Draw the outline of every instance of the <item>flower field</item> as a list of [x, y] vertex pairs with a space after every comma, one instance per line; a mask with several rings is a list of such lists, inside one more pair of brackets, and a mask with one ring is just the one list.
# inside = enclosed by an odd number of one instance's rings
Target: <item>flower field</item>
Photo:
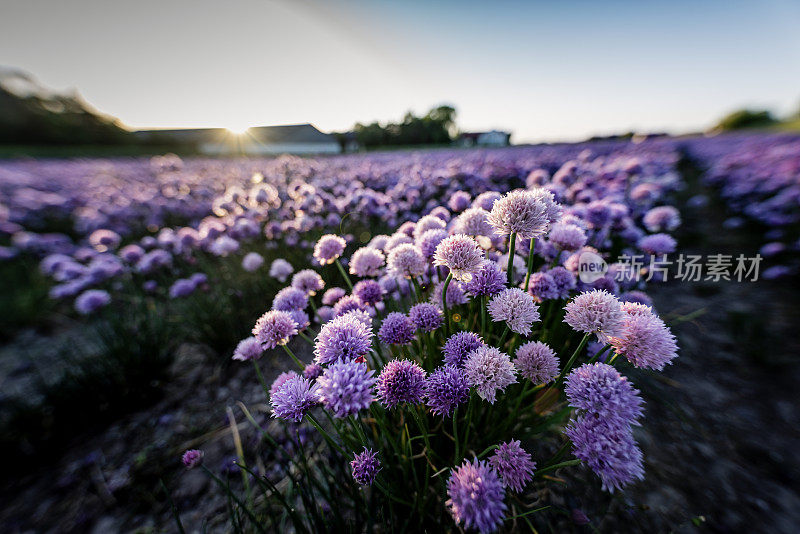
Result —
[[[739, 134], [704, 138], [666, 138], [484, 149], [393, 152], [311, 158], [215, 159], [166, 156], [133, 159], [13, 160], [0, 163], [0, 285], [3, 392], [0, 414], [5, 494], [19, 501], [1, 516], [16, 531], [56, 528], [80, 532], [105, 519], [108, 530], [292, 532], [597, 531], [679, 530], [703, 526], [735, 532], [761, 514], [789, 519], [797, 464], [785, 465], [784, 444], [745, 443], [764, 420], [784, 425], [796, 418], [780, 384], [792, 378], [793, 309], [800, 250], [800, 136]], [[764, 477], [725, 468], [725, 461], [760, 469], [765, 447], [775, 447]], [[687, 280], [683, 254], [708, 257], [701, 277]], [[759, 399], [751, 404], [718, 400], [741, 386]], [[699, 465], [708, 471], [709, 486], [681, 481]], [[54, 489], [41, 486], [49, 467], [59, 474]], [[759, 479], [771, 497], [748, 497]], [[769, 335], [783, 349], [764, 355]], [[716, 446], [714, 436], [726, 436], [731, 450]], [[747, 499], [737, 516], [726, 510]], [[35, 511], [26, 501], [51, 503]], [[62, 501], [85, 511], [67, 513]]]

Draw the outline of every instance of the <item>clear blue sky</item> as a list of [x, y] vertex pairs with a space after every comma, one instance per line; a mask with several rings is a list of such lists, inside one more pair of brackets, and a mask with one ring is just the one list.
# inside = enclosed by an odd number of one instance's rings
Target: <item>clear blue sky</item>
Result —
[[89, 102], [133, 127], [247, 126], [311, 121], [324, 130], [348, 129], [356, 121], [399, 119], [409, 109], [420, 113], [441, 102], [455, 105], [463, 129], [512, 129], [516, 141], [579, 139], [589, 135], [634, 130], [680, 132], [709, 126], [719, 115], [742, 106], [768, 107], [785, 114], [800, 106], [800, 1], [630, 1], [474, 2], [370, 1], [74, 0], [68, 1], [0, 0], [0, 63], [27, 70], [55, 89], [77, 88]]

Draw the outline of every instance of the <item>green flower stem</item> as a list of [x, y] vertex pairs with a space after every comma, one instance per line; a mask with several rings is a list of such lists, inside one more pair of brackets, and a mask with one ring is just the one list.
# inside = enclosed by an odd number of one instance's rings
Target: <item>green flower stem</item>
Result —
[[457, 422], [458, 414], [458, 406], [456, 406], [453, 414], [452, 421], [452, 425], [454, 441], [454, 463], [455, 465], [460, 457], [459, 454], [460, 445], [458, 435], [458, 426]]
[[314, 346], [314, 341], [301, 331], [297, 333], [300, 337], [311, 345]]
[[513, 287], [513, 259], [515, 251], [516, 233], [512, 232], [510, 236], [508, 256], [507, 273], [507, 282], [509, 287]]
[[479, 454], [478, 454], [476, 458], [479, 459], [483, 458], [486, 455], [490, 452], [498, 448], [498, 445], [491, 445]]
[[317, 312], [318, 312], [317, 308], [311, 295], [309, 295], [308, 301], [312, 309], [314, 316], [317, 316]]
[[442, 294], [442, 304], [443, 308], [444, 318], [445, 332], [447, 338], [450, 334], [450, 316], [446, 298], [447, 290], [449, 285], [452, 280], [452, 273], [450, 272], [447, 276], [443, 285]]
[[593, 363], [598, 360], [600, 356], [606, 352], [607, 350], [611, 348], [611, 344], [607, 344], [590, 359], [588, 363]]
[[540, 476], [548, 472], [556, 470], [563, 467], [578, 465], [582, 462], [578, 459], [573, 459], [549, 466], [538, 469], [533, 476]]
[[265, 380], [261, 371], [257, 360], [252, 360], [258, 379], [261, 385], [266, 394], [270, 390]]
[[300, 368], [301, 372], [305, 369], [305, 365], [300, 361], [288, 347], [288, 345], [281, 345], [284, 349], [294, 361], [298, 366]]
[[346, 458], [349, 456], [344, 450], [328, 433], [310, 413], [306, 413], [306, 417], [309, 421], [323, 436], [332, 446]]
[[536, 238], [532, 238], [530, 241], [530, 248], [528, 256], [527, 268], [527, 272], [524, 285], [524, 291], [527, 292], [529, 287], [529, 283], [532, 272], [533, 266], [534, 251], [536, 240]]
[[554, 384], [555, 387], [560, 387], [565, 377], [569, 372], [574, 364], [578, 356], [581, 351], [587, 344], [591, 334], [586, 333], [583, 338], [571, 356], [563, 370]]
[[213, 479], [220, 487], [224, 488], [228, 496], [242, 508], [258, 532], [267, 533], [261, 525], [261, 521], [258, 520], [251, 509], [247, 506], [230, 490], [229, 486], [225, 483], [205, 466], [201, 464], [201, 467], [205, 473]]
[[346, 271], [340, 262], [337, 257], [334, 261], [337, 266], [341, 274], [349, 288], [352, 293], [353, 290], [353, 285]]
[[487, 301], [488, 297], [486, 295], [482, 295], [480, 300], [481, 310], [481, 337], [484, 338], [486, 334], [486, 317]]
[[508, 334], [510, 330], [507, 324], [505, 327], [498, 343], [498, 347], [502, 347]]

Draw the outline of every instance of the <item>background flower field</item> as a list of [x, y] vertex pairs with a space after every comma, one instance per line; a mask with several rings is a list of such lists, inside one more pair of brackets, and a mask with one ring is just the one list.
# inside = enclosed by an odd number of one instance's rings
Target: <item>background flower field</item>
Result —
[[[173, 155], [139, 159], [15, 160], [0, 163], [0, 272], [2, 397], [3, 521], [11, 530], [176, 529], [175, 514], [187, 530], [231, 528], [229, 521], [269, 525], [264, 507], [241, 505], [261, 477], [290, 484], [282, 465], [303, 456], [338, 465], [313, 425], [280, 421], [281, 406], [273, 380], [295, 365], [282, 343], [302, 362], [326, 365], [324, 329], [350, 310], [371, 312], [375, 335], [364, 349], [409, 358], [408, 350], [440, 359], [450, 329], [474, 329], [511, 352], [527, 340], [543, 340], [558, 348], [561, 370], [577, 346], [583, 364], [606, 343], [585, 345], [557, 314], [578, 294], [599, 290], [622, 302], [650, 304], [677, 337], [677, 358], [644, 365], [631, 355], [625, 373], [644, 398], [643, 417], [633, 433], [643, 453], [643, 479], [613, 494], [591, 469], [574, 465], [542, 472], [512, 501], [502, 527], [615, 531], [625, 525], [654, 530], [701, 528], [732, 532], [758, 521], [763, 527], [788, 532], [797, 519], [796, 396], [798, 257], [800, 244], [800, 137], [754, 133], [701, 138], [661, 138], [636, 142], [605, 141], [499, 149], [410, 151], [316, 158], [228, 159], [179, 158]], [[616, 257], [626, 252], [650, 256], [679, 253], [763, 256], [759, 281], [645, 281], [614, 277]], [[513, 190], [548, 191], [562, 208], [532, 242], [521, 234], [510, 259], [497, 201]], [[522, 443], [542, 470], [572, 457], [555, 434]], [[367, 468], [346, 485], [354, 503], [392, 493], [386, 464], [372, 489], [359, 489], [374, 473]], [[576, 276], [580, 251], [595, 251], [611, 264], [610, 273], [588, 284]], [[513, 294], [488, 307], [488, 329], [480, 311], [508, 278], [533, 304], [521, 318]], [[289, 315], [298, 328], [274, 337], [256, 322], [271, 309]], [[506, 387], [526, 396], [525, 383], [477, 381], [481, 407]], [[197, 469], [185, 471], [179, 460], [185, 450], [203, 450], [203, 466], [223, 483], [221, 488]], [[337, 519], [344, 524], [389, 521], [353, 507]], [[388, 315], [424, 301], [436, 312], [431, 317], [420, 308], [409, 333], [406, 317]], [[459, 513], [442, 509], [431, 513], [444, 528], [455, 528]], [[378, 380], [378, 399], [389, 409], [398, 398], [386, 383]], [[499, 286], [490, 291], [492, 273], [475, 270], [484, 258], [499, 275]], [[468, 243], [453, 241], [451, 254], [437, 245], [456, 235], [469, 235]], [[307, 496], [281, 486], [310, 514]], [[427, 393], [435, 417], [449, 410]], [[455, 452], [458, 460], [476, 457], [481, 450]], [[454, 275], [442, 300], [445, 267]], [[474, 242], [480, 259], [460, 249]], [[255, 334], [257, 348], [239, 344]], [[338, 464], [348, 478], [350, 457]], [[420, 361], [427, 374], [439, 366]], [[254, 523], [242, 509], [260, 514]], [[261, 378], [248, 360], [257, 359]]]

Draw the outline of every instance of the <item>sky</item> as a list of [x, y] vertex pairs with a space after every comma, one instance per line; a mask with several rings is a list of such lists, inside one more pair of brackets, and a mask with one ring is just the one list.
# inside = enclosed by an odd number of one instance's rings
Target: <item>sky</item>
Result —
[[678, 133], [708, 128], [723, 114], [742, 107], [768, 108], [786, 115], [800, 106], [800, 0], [588, 1], [529, 2], [297, 0], [124, 0], [0, 0], [0, 64], [27, 70], [43, 84], [58, 90], [75, 89], [93, 106], [132, 127], [226, 127], [240, 131], [249, 126], [311, 122], [324, 131], [347, 130], [356, 122], [400, 120], [407, 110], [420, 114], [443, 102], [457, 107], [459, 128], [469, 131], [498, 128], [512, 131], [514, 142], [573, 140], [634, 130]]

